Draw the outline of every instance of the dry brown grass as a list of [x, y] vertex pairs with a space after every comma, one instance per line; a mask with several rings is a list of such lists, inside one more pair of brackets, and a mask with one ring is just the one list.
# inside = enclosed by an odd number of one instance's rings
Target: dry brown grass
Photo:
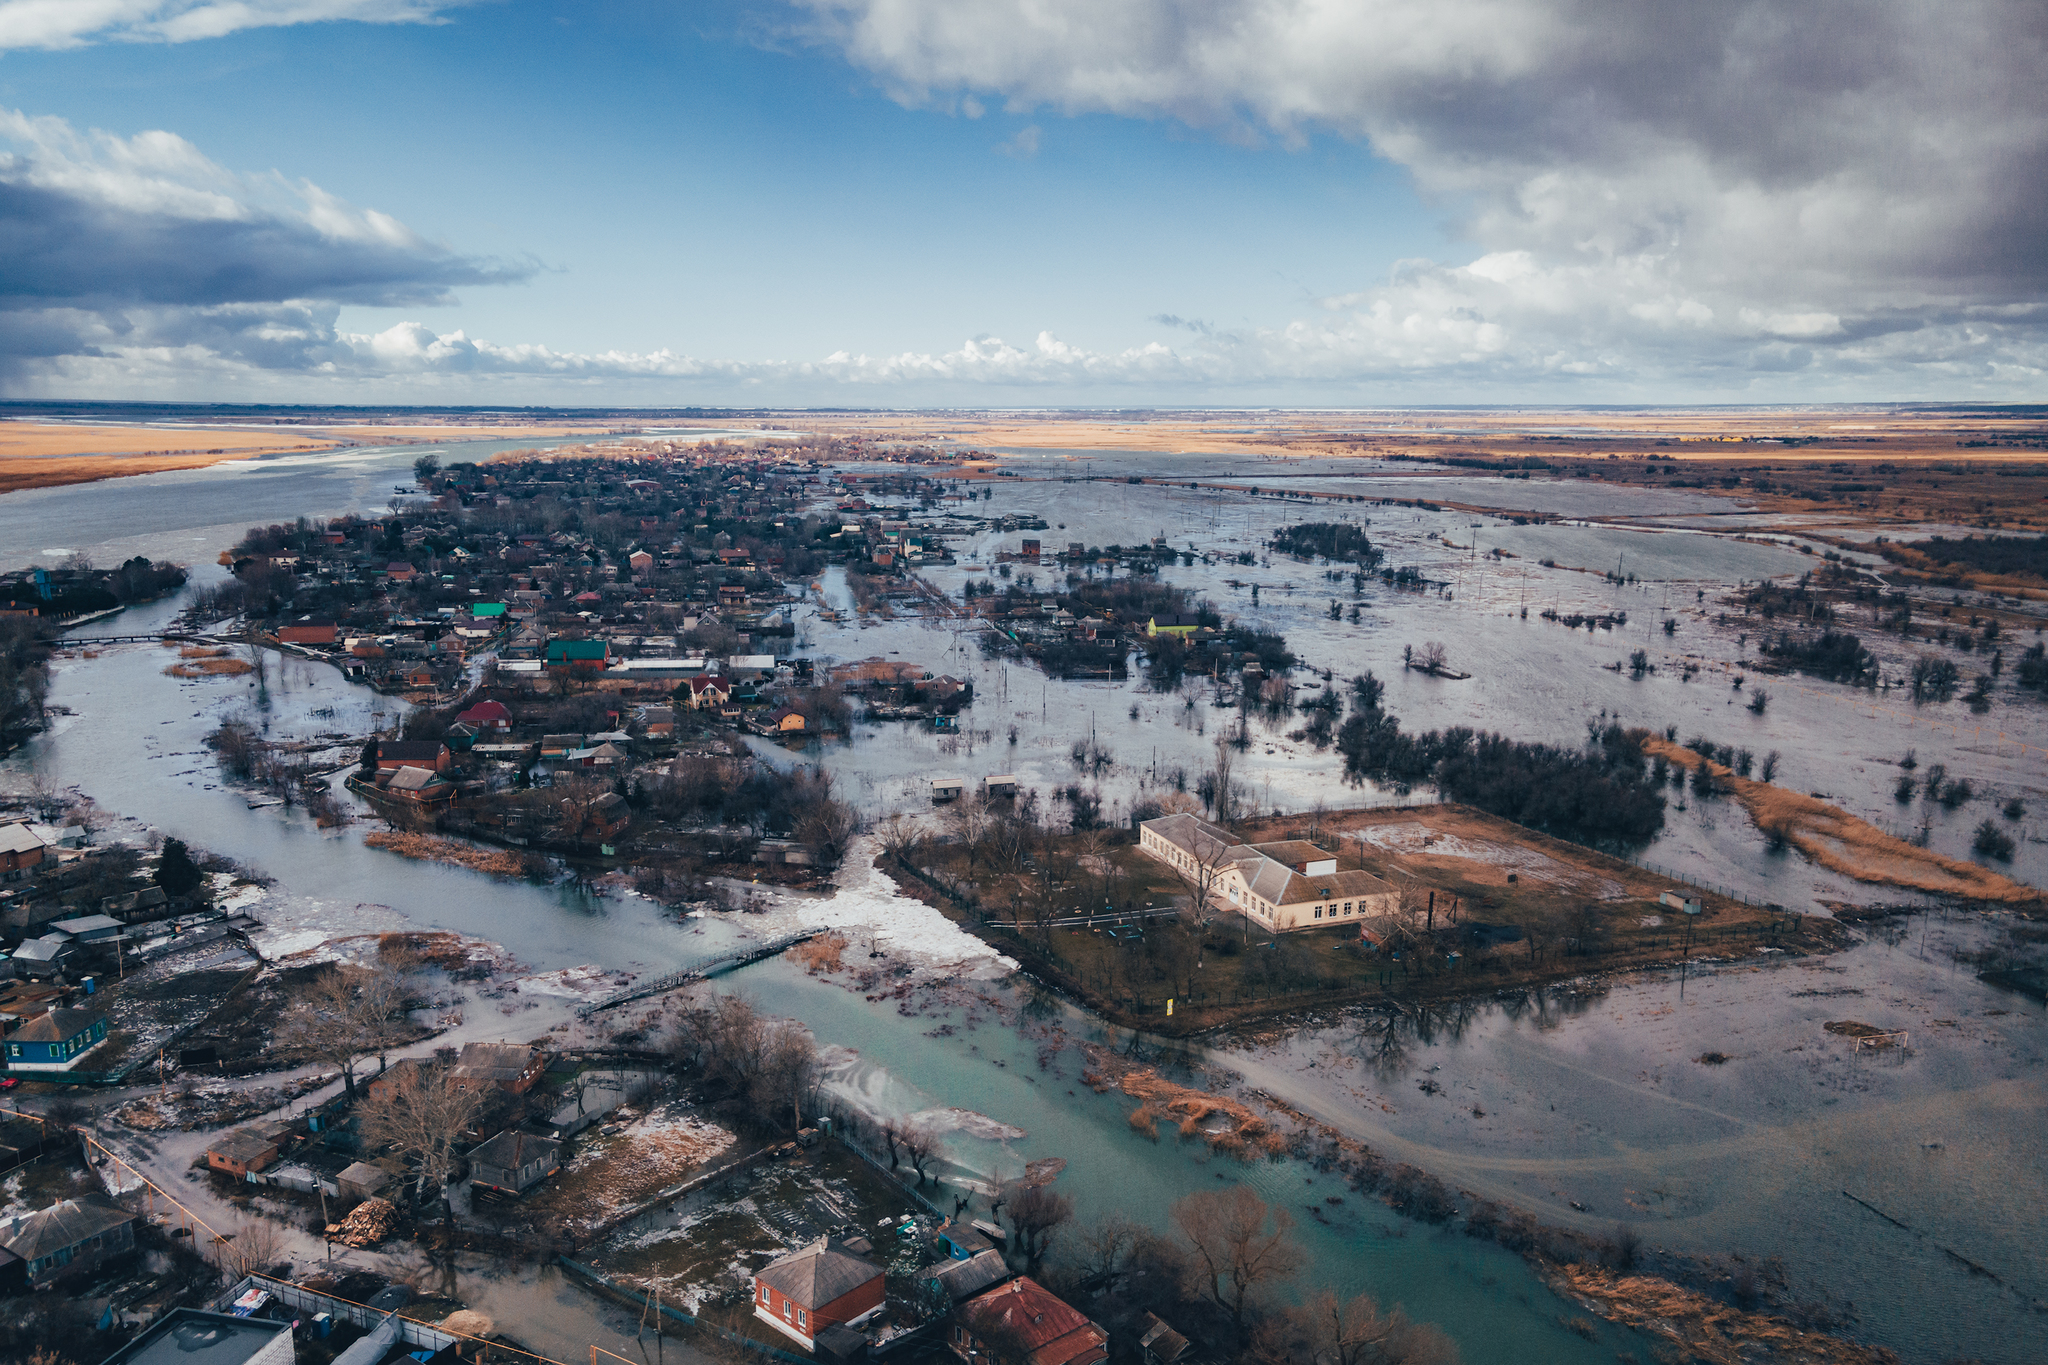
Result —
[[1621, 1274], [1592, 1264], [1556, 1265], [1545, 1262], [1538, 1267], [1555, 1290], [1608, 1320], [1681, 1342], [1692, 1359], [1718, 1365], [1742, 1365], [1759, 1357], [1821, 1365], [1897, 1365], [1898, 1357], [1886, 1348], [1868, 1346], [1805, 1330], [1770, 1314], [1747, 1312], [1657, 1277]]
[[514, 877], [521, 874], [521, 856], [508, 850], [488, 849], [427, 835], [392, 831], [377, 831], [364, 836], [365, 846], [388, 850], [415, 860], [448, 863], [497, 876]]
[[0, 493], [94, 481], [108, 478], [202, 467], [270, 452], [332, 449], [339, 442], [302, 431], [262, 432], [128, 426], [81, 426], [20, 422], [0, 422]]
[[789, 949], [785, 955], [804, 965], [808, 975], [837, 973], [842, 970], [842, 955], [848, 944], [848, 940], [835, 934], [814, 938]]
[[1824, 801], [1766, 783], [1742, 777], [1680, 745], [1653, 735], [1644, 738], [1645, 752], [1695, 770], [1702, 763], [1741, 802], [1759, 829], [1779, 835], [1816, 863], [1859, 881], [1981, 900], [2018, 904], [2040, 901], [2044, 893], [1977, 864], [1940, 855], [1897, 838]]
[[189, 661], [167, 666], [163, 671], [165, 675], [188, 679], [193, 679], [211, 676], [235, 676], [255, 672], [254, 665], [245, 660], [233, 657], [197, 657]]
[[[1273, 1129], [1267, 1119], [1236, 1099], [1193, 1089], [1162, 1077], [1152, 1068], [1136, 1064], [1095, 1043], [1082, 1045], [1090, 1062], [1081, 1079], [1101, 1093], [1115, 1087], [1142, 1103], [1127, 1117], [1131, 1128], [1155, 1140], [1160, 1122], [1174, 1123], [1179, 1137], [1203, 1137], [1216, 1151], [1243, 1160], [1284, 1153], [1289, 1145], [1286, 1136]], [[1201, 1125], [1220, 1114], [1231, 1126], [1210, 1131]]]
[[223, 647], [211, 648], [200, 646], [187, 646], [179, 649], [180, 659], [206, 659], [227, 657], [231, 651]]

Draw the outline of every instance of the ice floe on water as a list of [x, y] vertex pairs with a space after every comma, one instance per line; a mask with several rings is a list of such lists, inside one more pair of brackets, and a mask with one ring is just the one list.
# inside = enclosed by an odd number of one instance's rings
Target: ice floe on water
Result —
[[968, 979], [998, 979], [1017, 969], [1017, 964], [952, 922], [934, 908], [901, 893], [897, 883], [873, 864], [880, 851], [879, 841], [870, 836], [855, 842], [844, 863], [837, 891], [827, 898], [784, 901], [804, 928], [866, 929], [893, 953], [913, 957], [929, 968], [943, 968]]
[[558, 996], [573, 999], [596, 999], [619, 989], [629, 978], [628, 973], [613, 971], [591, 963], [514, 978], [510, 984], [523, 994]]
[[996, 1141], [1013, 1141], [1028, 1137], [1026, 1130], [1009, 1125], [972, 1110], [958, 1107], [943, 1107], [920, 1111], [909, 1116], [907, 1122], [924, 1125], [939, 1133], [958, 1132], [970, 1137]]

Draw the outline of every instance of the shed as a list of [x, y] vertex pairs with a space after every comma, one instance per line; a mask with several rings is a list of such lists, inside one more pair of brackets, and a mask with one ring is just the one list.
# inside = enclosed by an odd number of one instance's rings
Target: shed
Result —
[[342, 1170], [336, 1178], [336, 1183], [343, 1196], [359, 1200], [379, 1194], [392, 1181], [389, 1173], [376, 1166], [358, 1160]]
[[250, 1172], [260, 1170], [277, 1157], [278, 1149], [274, 1140], [245, 1127], [233, 1131], [215, 1140], [207, 1149], [206, 1156], [209, 1167], [225, 1172], [239, 1178], [246, 1178]]
[[964, 794], [965, 784], [964, 780], [959, 778], [940, 778], [930, 780], [931, 799], [933, 804], [941, 804], [951, 802], [958, 799]]

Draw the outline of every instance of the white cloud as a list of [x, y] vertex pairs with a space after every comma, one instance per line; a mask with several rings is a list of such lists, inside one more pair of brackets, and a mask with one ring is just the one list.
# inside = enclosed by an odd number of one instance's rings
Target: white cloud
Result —
[[1480, 257], [1464, 269], [1404, 266], [1385, 282], [1328, 302], [1346, 322], [1297, 323], [1272, 335], [1323, 337], [1302, 359], [1352, 356], [1358, 378], [1421, 368], [1461, 372], [1488, 358], [1503, 381], [1546, 372], [1716, 384], [1785, 371], [1780, 341], [1798, 339], [1809, 366], [1846, 380], [1890, 369], [1952, 379], [1951, 364], [1981, 365], [2007, 382], [2035, 384], [2048, 271], [2048, 109], [2036, 92], [2048, 58], [2048, 10], [2030, 0], [1972, 0], [1936, 7], [1900, 0], [1754, 0], [1742, 6], [1646, 6], [1634, 0], [1148, 0], [796, 0], [814, 40], [840, 50], [904, 103], [950, 109], [959, 98], [1000, 99], [1012, 110], [1173, 119], [1239, 139], [1295, 143], [1320, 132], [1359, 140], [1407, 167], [1424, 193], [1458, 209]]
[[0, 0], [0, 50], [34, 48], [63, 50], [103, 41], [182, 42], [222, 37], [244, 29], [337, 21], [380, 23], [438, 23], [440, 13], [468, 0]]

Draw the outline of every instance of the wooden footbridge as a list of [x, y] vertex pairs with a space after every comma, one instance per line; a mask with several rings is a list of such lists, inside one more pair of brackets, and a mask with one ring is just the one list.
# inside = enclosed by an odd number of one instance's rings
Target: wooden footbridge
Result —
[[637, 1000], [647, 998], [778, 955], [790, 948], [818, 936], [823, 930], [814, 929], [759, 944], [742, 947], [693, 965], [635, 985], [580, 1007], [577, 1013], [587, 1016]]

